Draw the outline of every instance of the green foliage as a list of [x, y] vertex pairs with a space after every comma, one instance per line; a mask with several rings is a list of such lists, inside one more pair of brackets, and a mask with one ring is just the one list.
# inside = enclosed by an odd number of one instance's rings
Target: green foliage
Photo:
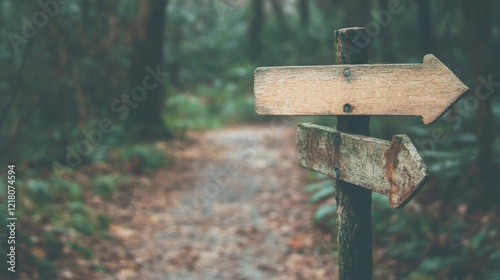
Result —
[[321, 228], [325, 230], [325, 231], [330, 230], [335, 227], [336, 223], [336, 217], [337, 205], [334, 203], [330, 204], [326, 204], [319, 206], [319, 207], [315, 212], [313, 218], [313, 223], [317, 225]]
[[84, 246], [82, 246], [75, 242], [71, 242], [67, 245], [74, 251], [79, 253], [88, 259], [89, 259], [93, 258], [94, 254], [91, 249], [88, 248]]
[[[133, 172], [133, 173], [150, 172], [154, 171], [166, 164], [170, 164], [173, 162], [173, 158], [166, 155], [164, 151], [159, 149], [155, 147], [150, 143], [146, 143], [144, 144], [137, 144], [129, 146], [124, 146], [120, 148], [120, 153], [119, 158], [120, 162], [124, 164], [126, 169]], [[113, 179], [107, 178], [108, 181]]]
[[[111, 222], [110, 218], [89, 206], [85, 202], [84, 186], [90, 182], [76, 182], [73, 178], [52, 176], [46, 179], [34, 178], [17, 182], [17, 204], [21, 206], [16, 208], [16, 216], [19, 217], [17, 231], [17, 254], [26, 267], [21, 270], [27, 273], [36, 273], [45, 279], [54, 279], [57, 271], [53, 261], [59, 259], [64, 249], [68, 248], [73, 252], [86, 258], [92, 258], [94, 255], [91, 249], [81, 244], [81, 238], [101, 233], [106, 230]], [[117, 184], [122, 181], [115, 176], [109, 175], [98, 175], [91, 183], [106, 189], [110, 195], [110, 189], [115, 190]], [[0, 198], [0, 207], [7, 209], [5, 193], [1, 193]]]
[[[389, 207], [387, 197], [374, 192], [372, 218], [375, 251], [382, 250], [383, 258], [375, 267], [380, 271], [392, 271], [386, 277], [390, 275], [396, 275], [398, 279], [493, 279], [500, 274], [500, 244], [496, 238], [500, 221], [495, 215], [489, 214], [479, 219], [475, 216], [469, 216], [457, 209], [464, 206], [462, 204], [450, 209], [442, 204], [437, 204], [431, 207], [425, 208], [410, 205], [402, 210], [395, 210]], [[323, 178], [312, 171], [308, 178], [314, 182], [305, 187], [306, 192], [311, 193], [311, 203], [319, 205], [313, 216], [313, 223], [323, 230], [336, 235], [336, 204], [332, 200], [335, 194], [332, 180]], [[391, 260], [398, 261], [396, 266]], [[444, 212], [449, 213], [445, 216], [441, 216]]]
[[40, 279], [55, 279], [57, 276], [58, 271], [57, 269], [52, 262], [34, 257], [33, 260], [33, 264], [39, 274]]
[[444, 278], [459, 279], [492, 279], [500, 270], [500, 265], [495, 261], [500, 245], [495, 238], [497, 230], [495, 225], [499, 223], [498, 219], [487, 216], [478, 221], [476, 217], [462, 214], [456, 209], [447, 213], [454, 213], [447, 216], [439, 216], [439, 211], [443, 211], [443, 205], [436, 205], [427, 209], [411, 209], [404, 211], [396, 211], [388, 207], [386, 198], [378, 194], [374, 194], [374, 209], [373, 213], [374, 235], [377, 246], [383, 247], [385, 257], [399, 260], [398, 276], [405, 279], [413, 279], [418, 276], [422, 279], [440, 279]]
[[[172, 90], [169, 98], [167, 99], [166, 110], [164, 116], [164, 121], [168, 127], [177, 133], [181, 133], [187, 130], [196, 130], [211, 129], [219, 127], [224, 124], [238, 122], [254, 118], [253, 103], [253, 97], [241, 93], [245, 90], [241, 86], [234, 82], [224, 83], [217, 79], [213, 85], [200, 85], [192, 90], [193, 94], [186, 92], [176, 92]], [[242, 72], [237, 75], [249, 75], [248, 67], [240, 67], [236, 69], [229, 69], [229, 75], [233, 75], [231, 71], [238, 72]]]
[[[188, 129], [204, 129], [217, 127], [221, 125], [221, 120], [216, 117], [212, 117], [202, 99], [202, 98], [185, 94], [178, 94], [170, 97], [167, 104], [167, 108], [170, 108], [169, 113], [165, 114], [164, 121], [168, 127], [178, 133], [186, 131]], [[169, 116], [172, 112], [173, 117]]]
[[28, 187], [28, 192], [33, 202], [37, 203], [38, 204], [50, 204], [51, 196], [48, 183], [38, 180], [30, 180], [29, 179], [27, 189]]
[[[176, 39], [166, 41], [166, 54], [167, 62], [171, 71], [171, 83], [168, 90], [169, 95], [165, 103], [164, 124], [177, 135], [181, 135], [186, 131], [192, 129], [198, 130], [220, 127], [221, 125], [255, 118], [253, 107], [253, 97], [250, 95], [252, 84], [248, 77], [252, 76], [255, 66], [242, 51], [241, 42], [245, 42], [245, 24], [241, 23], [246, 14], [246, 9], [240, 4], [233, 6], [223, 2], [213, 2], [209, 5], [199, 5], [195, 2], [177, 1], [170, 1], [169, 8], [169, 17], [172, 24], [167, 25], [168, 32]], [[182, 70], [177, 69], [178, 65], [182, 65]]]
[[90, 235], [93, 234], [94, 230], [94, 226], [92, 222], [84, 215], [82, 214], [76, 213], [72, 215], [70, 223], [71, 227], [80, 232], [86, 235]]
[[317, 203], [325, 200], [330, 198], [330, 197], [334, 196], [335, 192], [334, 186], [331, 185], [331, 182], [327, 181], [321, 183], [322, 186], [312, 195], [311, 200], [312, 203]]
[[310, 184], [305, 186], [305, 191], [311, 194], [310, 202], [319, 205], [313, 216], [313, 223], [319, 227], [326, 231], [330, 231], [335, 227], [336, 221], [336, 203], [332, 202], [333, 197], [334, 199], [335, 193], [334, 180], [326, 178], [325, 176], [319, 173], [313, 172], [309, 172], [309, 178], [316, 180]]
[[115, 192], [118, 188], [118, 184], [120, 183], [120, 177], [111, 175], [99, 175], [94, 178], [92, 183], [93, 187], [93, 192], [98, 195], [104, 197], [109, 196]]

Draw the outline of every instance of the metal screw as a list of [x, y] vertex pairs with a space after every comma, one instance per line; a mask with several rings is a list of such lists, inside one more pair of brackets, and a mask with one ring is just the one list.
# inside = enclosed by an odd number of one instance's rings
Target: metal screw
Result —
[[335, 174], [336, 178], [339, 178], [340, 176], [340, 170], [337, 168], [335, 168]]
[[351, 72], [351, 70], [349, 69], [345, 69], [344, 72], [344, 74], [346, 77], [350, 76]]
[[345, 104], [343, 107], [343, 111], [346, 113], [350, 113], [352, 108], [351, 109], [351, 105], [349, 104]]
[[337, 135], [335, 138], [335, 145], [339, 145], [341, 141], [340, 135]]

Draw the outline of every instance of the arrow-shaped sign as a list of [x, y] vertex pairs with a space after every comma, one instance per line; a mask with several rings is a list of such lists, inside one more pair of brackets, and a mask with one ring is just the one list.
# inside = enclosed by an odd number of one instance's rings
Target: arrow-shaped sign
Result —
[[262, 67], [256, 69], [254, 78], [255, 108], [257, 113], [261, 115], [405, 115], [422, 116], [425, 124], [434, 123], [468, 88], [453, 73], [434, 56], [429, 54], [424, 57], [423, 64], [376, 64], [284, 67]]
[[429, 173], [426, 166], [407, 135], [394, 135], [391, 141], [387, 141], [360, 135], [356, 135], [339, 132], [331, 128], [310, 124], [299, 124], [297, 135], [297, 145], [299, 162], [302, 166], [347, 182], [364, 187], [389, 197], [391, 207], [396, 208], [403, 207], [429, 179]]

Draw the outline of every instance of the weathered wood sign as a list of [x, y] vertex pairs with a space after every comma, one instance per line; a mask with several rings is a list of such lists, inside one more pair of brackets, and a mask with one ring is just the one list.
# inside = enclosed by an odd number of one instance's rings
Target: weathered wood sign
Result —
[[418, 191], [427, 181], [430, 176], [426, 166], [407, 135], [394, 135], [391, 142], [366, 136], [343, 133], [327, 127], [310, 124], [299, 124], [297, 135], [297, 144], [299, 163], [304, 167], [371, 190], [389, 197], [391, 207], [396, 208], [403, 207]]
[[254, 79], [255, 107], [257, 113], [261, 115], [405, 115], [422, 116], [424, 124], [430, 124], [437, 120], [444, 112], [450, 106], [469, 89], [452, 72], [433, 55], [429, 54], [423, 58], [423, 64], [376, 64], [317, 66], [272, 67], [261, 67], [256, 69]]
[[407, 204], [429, 178], [429, 171], [407, 135], [396, 135], [389, 141], [369, 137], [369, 115], [403, 115], [422, 116], [424, 124], [432, 124], [469, 89], [447, 67], [431, 54], [424, 56], [422, 64], [367, 64], [367, 49], [355, 49], [355, 41], [365, 32], [364, 28], [355, 27], [335, 30], [336, 65], [324, 66], [262, 67], [255, 70], [254, 80], [255, 110], [259, 115], [337, 115], [337, 128], [344, 133], [327, 127], [310, 124], [299, 124], [297, 135], [297, 146], [299, 162], [302, 166], [333, 177], [337, 179], [336, 191], [338, 236], [339, 279], [372, 279], [371, 191], [388, 196], [391, 207], [400, 208]]

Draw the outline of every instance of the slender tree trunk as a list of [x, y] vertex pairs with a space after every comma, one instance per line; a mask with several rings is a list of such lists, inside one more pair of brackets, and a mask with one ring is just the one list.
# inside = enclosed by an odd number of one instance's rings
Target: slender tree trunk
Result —
[[[493, 93], [490, 97], [480, 101], [476, 113], [477, 153], [476, 164], [477, 162], [477, 176], [472, 205], [471, 209], [486, 208], [496, 204], [500, 198], [500, 190], [496, 181], [496, 174], [495, 161], [493, 157], [493, 146], [496, 134], [491, 107]], [[493, 68], [491, 62], [493, 51], [491, 41], [492, 12], [488, 1], [482, 0], [474, 1], [462, 0], [464, 16], [468, 27], [467, 34], [469, 35], [470, 51], [469, 57], [476, 84], [480, 76], [487, 80]], [[486, 92], [490, 89], [483, 85], [482, 92]]]
[[251, 16], [250, 23], [248, 28], [249, 44], [249, 54], [252, 59], [256, 59], [261, 52], [262, 48], [261, 34], [264, 18], [264, 4], [263, 0], [252, 0], [251, 7]]
[[299, 11], [301, 22], [304, 27], [308, 25], [310, 20], [310, 19], [309, 0], [299, 0]]
[[429, 0], [417, 0], [418, 18], [418, 22], [420, 42], [420, 49], [421, 55], [432, 53], [433, 49], [432, 32], [431, 25], [432, 27], [432, 17], [430, 5]]
[[371, 20], [370, 10], [372, 9], [371, 1], [357, 1], [341, 0], [338, 6], [345, 8], [347, 17], [344, 20], [344, 26], [350, 26], [365, 27], [367, 23]]
[[[133, 45], [132, 64], [130, 73], [132, 85], [131, 96], [135, 86], [143, 86], [143, 81], [144, 77], [152, 74], [145, 68], [149, 67], [153, 72], [159, 68], [160, 72], [164, 72], [163, 63], [163, 46], [166, 17], [166, 8], [169, 0], [151, 0], [139, 2], [139, 14], [135, 26], [133, 41]], [[148, 89], [146, 98], [141, 101], [142, 97], [133, 100], [138, 104], [131, 107], [130, 111], [131, 115], [131, 120], [141, 127], [139, 132], [143, 137], [166, 136], [170, 136], [170, 134], [165, 128], [162, 119], [162, 107], [164, 99], [164, 95], [162, 83], [158, 83], [156, 87], [152, 89]], [[153, 85], [153, 80], [149, 82]]]
[[332, 13], [334, 10], [334, 8], [338, 8], [338, 5], [336, 5], [338, 1], [339, 0], [318, 0], [316, 1], [319, 11], [321, 11], [325, 20], [327, 20], [332, 17]]
[[178, 87], [180, 83], [180, 77], [181, 61], [179, 60], [180, 56], [180, 50], [181, 44], [183, 40], [182, 31], [179, 26], [174, 26], [172, 32], [172, 39], [171, 37], [172, 46], [171, 50], [173, 57], [173, 61], [168, 64], [170, 81], [174, 87]]
[[284, 14], [282, 5], [282, 1], [278, 0], [271, 0], [271, 5], [275, 16], [280, 27], [281, 28], [286, 28], [286, 19]]

